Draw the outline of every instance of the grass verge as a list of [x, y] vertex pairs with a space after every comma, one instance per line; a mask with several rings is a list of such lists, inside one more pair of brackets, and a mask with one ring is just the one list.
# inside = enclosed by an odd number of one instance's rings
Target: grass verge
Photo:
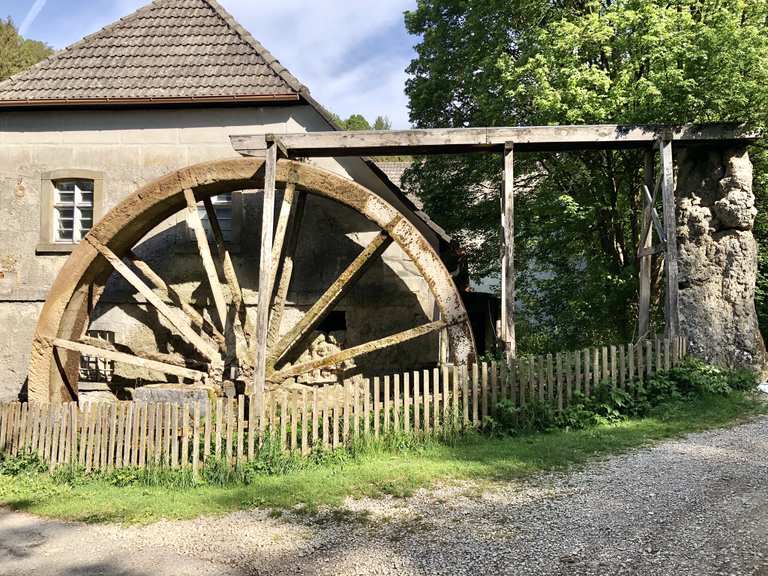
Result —
[[518, 436], [493, 438], [474, 436], [463, 437], [451, 445], [429, 443], [399, 451], [371, 445], [352, 458], [333, 463], [325, 462], [277, 475], [257, 475], [246, 485], [218, 486], [204, 485], [181, 489], [139, 485], [117, 486], [96, 478], [63, 483], [46, 474], [28, 473], [12, 476], [0, 475], [0, 503], [13, 509], [50, 517], [91, 522], [149, 523], [161, 519], [183, 519], [254, 507], [284, 508], [301, 504], [311, 511], [322, 505], [337, 506], [347, 497], [392, 495], [405, 496], [422, 487], [428, 487], [434, 483], [460, 480], [503, 481], [584, 463], [591, 459], [693, 432], [734, 424], [754, 415], [768, 413], [768, 404], [753, 393], [734, 392], [726, 396], [713, 395], [663, 404], [646, 417], [574, 431], [561, 430]]

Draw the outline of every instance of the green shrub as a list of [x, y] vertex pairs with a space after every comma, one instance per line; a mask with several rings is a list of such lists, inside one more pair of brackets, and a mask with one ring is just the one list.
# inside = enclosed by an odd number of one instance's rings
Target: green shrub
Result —
[[36, 453], [24, 451], [14, 456], [0, 453], [0, 475], [17, 476], [27, 474], [33, 474], [45, 472], [48, 468], [46, 464], [42, 462]]

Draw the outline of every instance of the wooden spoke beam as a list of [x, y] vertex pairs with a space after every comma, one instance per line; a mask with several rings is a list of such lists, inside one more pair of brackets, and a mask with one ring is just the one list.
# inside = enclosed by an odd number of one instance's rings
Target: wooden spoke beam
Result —
[[359, 356], [381, 349], [391, 347], [445, 328], [448, 324], [444, 321], [435, 321], [360, 345], [349, 348], [323, 358], [291, 366], [271, 375], [270, 380], [277, 382], [318, 369], [340, 364]]
[[666, 249], [664, 261], [665, 283], [666, 290], [665, 305], [666, 319], [665, 336], [670, 339], [676, 338], [680, 333], [679, 318], [679, 301], [677, 231], [674, 173], [672, 149], [672, 138], [666, 137], [658, 141], [661, 154], [662, 184], [661, 186], [664, 226], [666, 234]]
[[277, 158], [277, 146], [273, 143], [267, 147], [265, 166], [265, 179], [263, 199], [259, 275], [259, 284], [257, 318], [255, 336], [252, 346], [254, 350], [254, 390], [258, 399], [262, 397], [265, 384], [267, 352], [267, 339], [271, 298], [273, 228], [275, 196], [275, 182]]
[[392, 240], [386, 232], [382, 231], [376, 236], [342, 273], [306, 313], [298, 323], [280, 340], [274, 350], [270, 350], [268, 365], [269, 369], [314, 330], [331, 309], [349, 290], [375, 260], [391, 244]]
[[514, 315], [516, 298], [515, 287], [514, 246], [514, 146], [509, 142], [505, 148], [504, 159], [503, 190], [502, 197], [502, 229], [503, 233], [502, 254], [502, 269], [501, 336], [504, 347], [507, 362], [514, 360], [516, 356], [516, 344]]
[[207, 378], [207, 374], [203, 372], [158, 361], [148, 359], [87, 344], [57, 338], [52, 341], [54, 346], [83, 354], [117, 362], [133, 365], [184, 378], [196, 381], [200, 381]]
[[[279, 273], [272, 305], [270, 313], [267, 343], [268, 356], [271, 356], [277, 342], [293, 270], [295, 253], [307, 195], [301, 191], [295, 191], [283, 241], [283, 249], [280, 256], [282, 260], [278, 260]], [[281, 208], [280, 219], [284, 216]], [[273, 250], [273, 258], [276, 251]], [[286, 208], [284, 203], [282, 208]]]
[[388, 131], [357, 131], [353, 132], [335, 131], [299, 133], [273, 135], [231, 136], [230, 140], [235, 150], [244, 155], [261, 155], [266, 140], [267, 145], [278, 141], [291, 157], [323, 157], [455, 153], [502, 150], [508, 142], [514, 143], [516, 151], [560, 151], [565, 150], [651, 147], [664, 130], [670, 130], [670, 139], [681, 145], [714, 142], [724, 144], [729, 142], [757, 140], [759, 135], [732, 124], [677, 125], [671, 128], [649, 125], [599, 125], [459, 128]]
[[210, 331], [213, 338], [221, 349], [225, 350], [225, 340], [223, 335], [212, 322], [207, 319], [181, 297], [176, 290], [170, 286], [144, 261], [131, 250], [128, 254], [128, 258], [131, 262], [160, 293], [161, 297], [165, 298], [181, 309], [187, 315], [194, 326], [202, 330], [206, 328]]
[[221, 362], [218, 352], [207, 343], [191, 327], [189, 318], [181, 315], [179, 310], [174, 310], [169, 306], [148, 286], [116, 255], [109, 248], [90, 235], [84, 238], [110, 263], [112, 267], [148, 301], [160, 314], [166, 318], [183, 337], [208, 359], [215, 363]]
[[80, 338], [79, 342], [83, 344], [89, 345], [109, 351], [120, 352], [148, 360], [156, 361], [167, 364], [207, 372], [208, 366], [206, 363], [187, 358], [183, 359], [173, 355], [150, 351], [135, 351], [123, 344], [112, 343], [94, 337], [84, 336]]
[[187, 223], [194, 233], [198, 249], [206, 275], [208, 283], [210, 287], [221, 328], [227, 331], [227, 309], [226, 300], [210, 250], [207, 237], [198, 211], [197, 201], [191, 189], [185, 189], [184, 194], [187, 205]]
[[295, 198], [295, 184], [290, 182], [286, 185], [279, 213], [277, 225], [275, 229], [271, 260], [271, 269], [270, 290], [274, 289], [277, 275], [279, 271], [279, 266], [283, 251], [284, 243]]

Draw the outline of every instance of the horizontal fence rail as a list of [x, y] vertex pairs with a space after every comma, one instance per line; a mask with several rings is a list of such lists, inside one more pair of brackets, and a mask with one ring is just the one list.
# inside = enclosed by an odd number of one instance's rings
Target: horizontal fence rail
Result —
[[620, 346], [608, 346], [546, 356], [525, 357], [508, 366], [494, 362], [459, 366], [446, 366], [373, 378], [363, 382], [296, 390], [284, 389], [265, 393], [262, 404], [253, 395], [179, 403], [163, 402], [99, 402], [54, 404], [0, 403], [0, 451], [7, 454], [36, 453], [52, 470], [61, 465], [76, 465], [88, 470], [157, 466], [192, 469], [195, 474], [214, 457], [235, 465], [255, 458], [268, 440], [283, 450], [307, 456], [314, 448], [340, 448], [359, 438], [375, 438], [396, 432], [424, 436], [481, 426], [485, 418], [493, 415], [499, 401], [507, 401], [518, 407], [534, 401], [548, 403], [556, 410], [564, 410], [576, 396], [588, 396], [602, 383], [630, 390], [645, 379], [678, 364], [688, 351], [685, 338], [651, 340]]

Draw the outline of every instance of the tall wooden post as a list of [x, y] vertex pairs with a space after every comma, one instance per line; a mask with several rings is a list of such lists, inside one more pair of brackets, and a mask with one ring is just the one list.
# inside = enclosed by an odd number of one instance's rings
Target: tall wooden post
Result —
[[254, 369], [254, 393], [259, 401], [262, 397], [265, 385], [266, 371], [268, 330], [271, 299], [271, 291], [273, 228], [275, 197], [275, 180], [277, 156], [277, 145], [273, 142], [267, 146], [265, 168], [260, 255], [258, 303], [255, 337], [253, 345], [255, 349], [253, 355], [255, 364]]
[[[639, 276], [639, 293], [638, 310], [637, 341], [641, 340], [648, 336], [650, 325], [651, 277], [652, 267], [652, 257], [651, 253], [647, 253], [640, 257]], [[643, 206], [641, 226], [641, 235], [645, 230], [645, 237], [638, 239], [642, 250], [649, 252], [652, 246], [652, 238], [651, 213], [653, 209], [646, 194], [642, 194], [643, 200]], [[649, 191], [654, 189], [654, 150], [646, 150], [645, 157], [644, 174], [645, 184]]]
[[502, 292], [501, 307], [501, 336], [505, 351], [505, 356], [508, 363], [512, 361], [516, 356], [515, 326], [514, 321], [515, 297], [514, 242], [514, 148], [512, 143], [506, 143], [504, 153], [504, 164], [501, 223], [503, 232], [501, 288]]
[[658, 141], [661, 154], [663, 219], [666, 236], [666, 247], [664, 265], [666, 294], [665, 303], [665, 316], [666, 320], [665, 337], [672, 339], [679, 335], [678, 271], [678, 261], [675, 190], [673, 165], [672, 144], [671, 140], [668, 136]]

